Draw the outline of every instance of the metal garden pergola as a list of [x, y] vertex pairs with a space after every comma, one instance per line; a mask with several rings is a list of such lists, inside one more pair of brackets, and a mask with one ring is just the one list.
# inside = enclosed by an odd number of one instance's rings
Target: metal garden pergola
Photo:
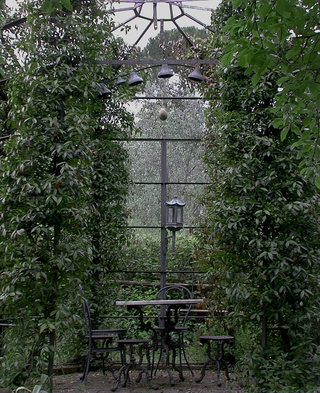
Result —
[[[139, 19], [147, 22], [146, 26], [135, 42], [134, 46], [138, 44], [152, 26], [157, 30], [160, 24], [160, 37], [164, 31], [165, 24], [170, 24], [178, 30], [191, 47], [193, 43], [178, 22], [183, 18], [186, 18], [207, 29], [211, 29], [207, 25], [185, 10], [198, 10], [211, 12], [213, 8], [208, 8], [194, 5], [195, 2], [202, 3], [209, 0], [183, 0], [179, 1], [173, 0], [120, 0], [120, 2], [112, 0], [112, 8], [114, 13], [131, 12], [132, 14], [129, 18], [115, 26], [112, 31], [116, 31], [130, 22]], [[161, 239], [160, 274], [160, 289], [166, 285], [167, 265], [166, 259], [168, 236], [167, 237], [166, 221], [167, 185], [173, 183], [169, 183], [167, 177], [167, 142], [174, 139], [162, 139], [157, 141], [161, 143]], [[111, 59], [89, 61], [92, 63], [104, 65], [111, 65], [116, 67], [133, 66], [148, 68], [166, 65], [171, 66], [194, 67], [199, 67], [202, 65], [214, 65], [218, 63], [216, 59], [189, 59], [185, 60], [167, 59], [159, 59], [153, 60], [145, 59], [125, 59], [123, 60]], [[26, 22], [26, 18], [22, 18], [5, 24], [2, 28], [2, 32], [18, 26]], [[189, 99], [194, 100], [203, 99], [203, 97], [134, 97], [138, 99]], [[187, 142], [199, 142], [201, 139], [175, 139], [173, 141]], [[127, 6], [118, 8], [120, 3], [125, 3]], [[202, 182], [197, 183], [193, 182], [192, 184], [206, 184]], [[166, 7], [166, 15], [163, 7]], [[4, 137], [0, 139], [5, 139], [8, 137]]]

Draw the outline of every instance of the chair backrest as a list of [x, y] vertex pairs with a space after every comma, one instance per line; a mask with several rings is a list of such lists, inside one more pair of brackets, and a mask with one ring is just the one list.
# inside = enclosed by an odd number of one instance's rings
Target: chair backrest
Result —
[[[193, 299], [193, 296], [191, 292], [187, 287], [180, 285], [167, 285], [158, 291], [155, 297], [155, 300], [165, 300], [163, 299], [172, 300]], [[186, 305], [182, 304], [175, 308], [175, 313], [176, 323], [175, 327], [185, 327], [187, 319], [190, 313], [192, 306], [191, 304]], [[173, 308], [170, 306], [164, 305], [166, 306], [160, 305], [162, 306], [156, 306], [157, 316], [158, 316], [159, 326], [163, 326], [163, 320], [164, 316], [168, 316], [168, 310]], [[183, 309], [183, 315], [182, 311]]]
[[79, 289], [81, 293], [81, 297], [83, 312], [85, 323], [86, 333], [89, 334], [92, 330], [91, 316], [89, 306], [87, 301], [85, 297], [85, 293], [81, 284], [79, 284]]
[[91, 316], [90, 311], [87, 300], [82, 296], [81, 298], [83, 310], [84, 317], [86, 330], [87, 334], [90, 334], [91, 330], [92, 332]]

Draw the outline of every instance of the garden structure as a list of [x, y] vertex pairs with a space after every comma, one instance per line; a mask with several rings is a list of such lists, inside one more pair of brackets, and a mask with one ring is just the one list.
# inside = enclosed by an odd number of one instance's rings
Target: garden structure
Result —
[[[15, 13], [0, 3], [2, 42], [0, 54], [1, 227], [1, 358], [0, 385], [14, 389], [45, 373], [48, 377], [48, 391], [53, 391], [54, 364], [88, 360], [83, 377], [90, 383], [91, 356], [106, 354], [106, 364], [118, 366], [113, 389], [118, 391], [123, 376], [128, 382], [131, 368], [140, 369], [139, 381], [144, 372], [151, 387], [156, 389], [161, 374], [173, 386], [175, 369], [182, 385], [185, 374], [200, 386], [209, 374], [205, 366], [213, 364], [218, 370], [229, 367], [247, 392], [287, 392], [316, 391], [319, 386], [319, 187], [319, 9], [316, 0], [221, 1], [208, 26], [192, 14], [205, 6], [186, 0], [128, 1], [106, 4], [99, 1], [37, 0], [20, 5]], [[88, 308], [92, 324], [85, 337], [80, 297]], [[133, 48], [115, 34], [121, 29], [129, 35], [138, 31]], [[136, 47], [155, 27], [160, 33], [142, 50]], [[185, 17], [207, 33], [181, 27], [180, 21]], [[192, 294], [170, 297], [169, 289], [184, 288]], [[129, 12], [133, 15], [117, 24], [113, 17]], [[141, 365], [135, 347], [151, 361]], [[101, 342], [101, 349], [91, 346], [93, 337]], [[217, 342], [217, 357], [212, 357], [212, 343]], [[170, 22], [178, 35], [164, 29]], [[127, 107], [133, 100], [136, 104], [132, 114]], [[167, 7], [169, 16], [162, 17], [162, 7]], [[194, 368], [193, 360], [203, 365], [201, 369]], [[78, 290], [81, 283], [85, 296]]]

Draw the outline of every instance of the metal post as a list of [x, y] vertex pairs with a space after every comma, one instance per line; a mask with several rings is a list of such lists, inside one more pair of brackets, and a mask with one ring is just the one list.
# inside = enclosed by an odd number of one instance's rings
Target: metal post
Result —
[[[167, 234], [165, 226], [166, 222], [166, 211], [167, 189], [167, 142], [164, 138], [161, 142], [161, 252], [160, 265], [161, 263], [160, 270], [161, 273], [160, 278], [160, 287], [161, 289], [166, 286], [166, 264], [167, 242]], [[162, 321], [164, 316], [165, 311], [165, 307], [163, 305], [161, 308], [161, 317]], [[162, 293], [161, 299], [165, 299], [165, 293]]]

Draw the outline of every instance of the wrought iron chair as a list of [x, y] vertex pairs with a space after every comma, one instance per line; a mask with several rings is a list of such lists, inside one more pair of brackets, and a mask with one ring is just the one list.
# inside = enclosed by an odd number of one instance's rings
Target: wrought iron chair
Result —
[[103, 371], [105, 374], [105, 361], [109, 364], [111, 373], [114, 377], [113, 361], [109, 358], [109, 354], [115, 352], [119, 352], [121, 357], [121, 362], [123, 365], [123, 356], [122, 349], [117, 342], [113, 345], [112, 345], [115, 339], [122, 339], [127, 330], [123, 329], [110, 329], [96, 330], [92, 329], [92, 324], [90, 311], [88, 303], [86, 299], [83, 295], [84, 294], [81, 285], [80, 288], [82, 294], [81, 298], [85, 322], [86, 336], [88, 345], [86, 362], [85, 363], [83, 375], [81, 379], [86, 383], [90, 367], [90, 365], [94, 360], [101, 359], [103, 364]]
[[[184, 335], [188, 329], [186, 324], [192, 305], [188, 304], [188, 305], [181, 304], [179, 305], [162, 305], [156, 306], [159, 326], [154, 329], [159, 337], [154, 344], [153, 349], [152, 366], [151, 373], [155, 375], [159, 366], [164, 351], [166, 354], [166, 365], [170, 380], [172, 385], [174, 385], [169, 367], [170, 360], [169, 358], [171, 350], [172, 352], [172, 365], [175, 370], [179, 372], [180, 380], [184, 380], [182, 369], [182, 354], [192, 375], [194, 375], [187, 359], [186, 353], [185, 351], [186, 345], [184, 341]], [[169, 285], [162, 288], [156, 295], [155, 300], [166, 299], [192, 299], [193, 296], [189, 289], [181, 285]], [[156, 350], [160, 350], [159, 358], [156, 367], [154, 371], [155, 355]], [[176, 368], [176, 351], [179, 351], [179, 369]]]

